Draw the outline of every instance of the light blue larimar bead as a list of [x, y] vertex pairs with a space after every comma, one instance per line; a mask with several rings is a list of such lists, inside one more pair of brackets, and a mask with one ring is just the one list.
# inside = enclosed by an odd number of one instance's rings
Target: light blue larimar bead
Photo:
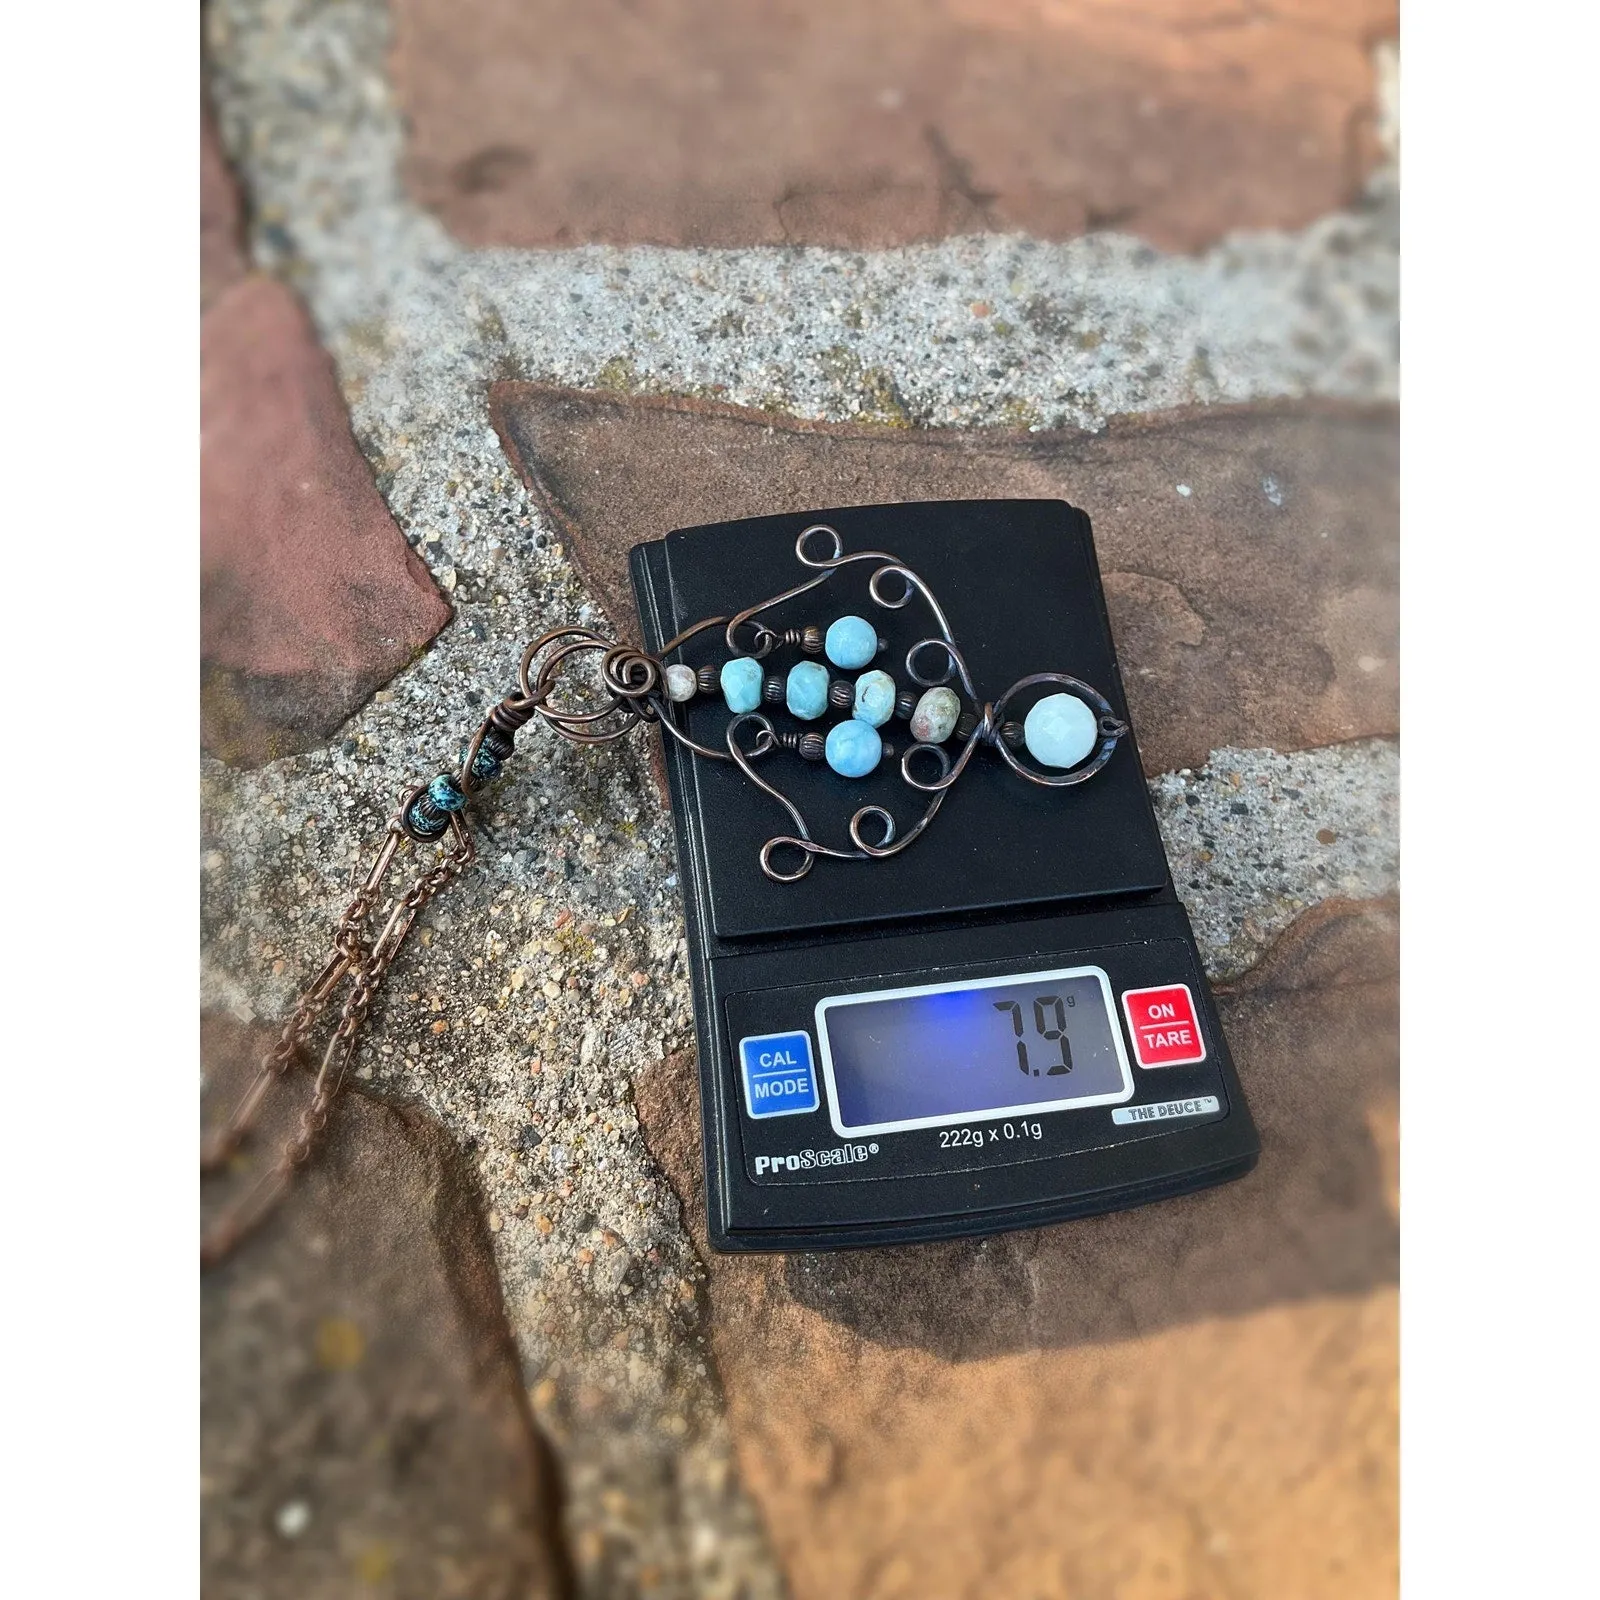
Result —
[[853, 670], [867, 665], [878, 651], [878, 639], [875, 629], [865, 620], [855, 615], [845, 615], [834, 621], [827, 630], [824, 647], [828, 659], [840, 668]]
[[894, 713], [897, 692], [894, 680], [883, 670], [873, 670], [862, 675], [856, 682], [853, 717], [877, 729], [885, 724]]
[[1057, 693], [1040, 700], [1027, 713], [1024, 723], [1024, 740], [1027, 750], [1041, 766], [1065, 770], [1078, 765], [1094, 750], [1099, 738], [1097, 718], [1093, 710], [1081, 699], [1066, 693]]
[[876, 728], [863, 721], [853, 718], [836, 724], [829, 732], [825, 744], [825, 759], [835, 772], [847, 778], [865, 777], [876, 768], [882, 756], [882, 740]]
[[815, 720], [823, 715], [828, 706], [829, 676], [826, 668], [815, 662], [799, 662], [791, 668], [787, 678], [785, 696], [788, 709], [796, 717], [805, 720]]
[[761, 702], [763, 673], [759, 662], [751, 657], [736, 657], [726, 662], [720, 670], [720, 684], [728, 709], [736, 715], [754, 711]]

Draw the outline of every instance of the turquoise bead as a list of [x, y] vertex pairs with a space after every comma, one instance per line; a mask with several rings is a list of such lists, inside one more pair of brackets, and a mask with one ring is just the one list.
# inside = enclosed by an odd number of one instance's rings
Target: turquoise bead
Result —
[[1094, 749], [1100, 736], [1095, 712], [1081, 699], [1066, 693], [1057, 693], [1040, 700], [1027, 713], [1024, 723], [1024, 740], [1027, 750], [1042, 767], [1065, 769], [1079, 765]]
[[829, 732], [825, 744], [825, 759], [835, 772], [847, 778], [865, 777], [876, 768], [882, 756], [882, 740], [876, 728], [863, 721], [853, 718], [836, 724]]
[[867, 665], [878, 651], [878, 638], [876, 632], [865, 619], [852, 615], [845, 615], [834, 621], [827, 630], [825, 641], [825, 653], [833, 664], [843, 669], [852, 670]]
[[447, 775], [440, 775], [432, 780], [428, 789], [428, 798], [439, 810], [453, 812], [463, 809], [466, 804], [466, 797], [457, 786], [454, 779]]
[[785, 697], [789, 712], [803, 720], [815, 720], [823, 715], [828, 706], [829, 676], [826, 669], [816, 662], [799, 662], [791, 668], [787, 678]]
[[883, 726], [894, 714], [897, 691], [893, 679], [883, 670], [873, 670], [862, 675], [856, 682], [853, 717], [875, 728]]
[[752, 657], [730, 659], [720, 670], [720, 683], [728, 709], [736, 715], [753, 711], [760, 705], [762, 694], [762, 669], [759, 662]]

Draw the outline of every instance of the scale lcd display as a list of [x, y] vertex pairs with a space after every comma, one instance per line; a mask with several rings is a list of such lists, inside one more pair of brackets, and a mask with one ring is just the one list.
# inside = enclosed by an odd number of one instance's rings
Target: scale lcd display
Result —
[[1124, 1101], [1133, 1095], [1133, 1081], [1105, 972], [1096, 966], [826, 998], [816, 1006], [816, 1021], [833, 1127], [842, 1137], [878, 1133]]

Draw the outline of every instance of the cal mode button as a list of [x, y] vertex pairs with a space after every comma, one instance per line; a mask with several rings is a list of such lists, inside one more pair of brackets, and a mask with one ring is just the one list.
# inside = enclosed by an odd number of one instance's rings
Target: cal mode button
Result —
[[746, 1107], [752, 1119], [814, 1112], [819, 1104], [817, 1081], [813, 1066], [810, 1035], [804, 1031], [742, 1038], [739, 1045]]

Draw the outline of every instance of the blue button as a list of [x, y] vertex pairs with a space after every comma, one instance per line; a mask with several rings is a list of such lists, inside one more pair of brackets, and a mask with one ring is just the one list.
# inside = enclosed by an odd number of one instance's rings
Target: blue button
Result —
[[747, 1109], [752, 1119], [813, 1112], [819, 1107], [819, 1097], [808, 1032], [794, 1032], [743, 1038], [739, 1044]]

